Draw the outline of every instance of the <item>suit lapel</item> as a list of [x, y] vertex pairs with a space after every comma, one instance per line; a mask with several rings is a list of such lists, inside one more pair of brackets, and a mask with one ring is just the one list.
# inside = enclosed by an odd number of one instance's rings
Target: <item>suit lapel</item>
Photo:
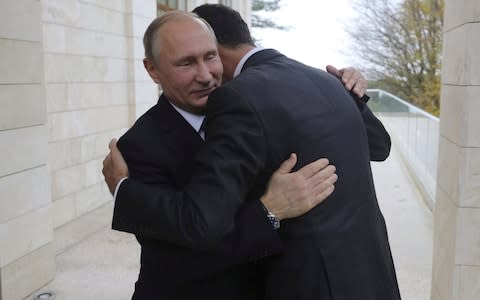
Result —
[[162, 132], [160, 136], [162, 144], [167, 148], [171, 154], [172, 161], [171, 162], [174, 166], [172, 172], [177, 184], [181, 186], [190, 178], [193, 160], [200, 149], [203, 146], [204, 142], [198, 133], [172, 106], [162, 94], [159, 100], [157, 109], [152, 116], [155, 121]]
[[203, 142], [203, 141], [196, 130], [178, 113], [163, 95], [162, 95], [157, 103], [158, 109], [152, 112], [152, 118], [156, 123], [157, 127], [161, 133], [161, 137], [165, 142], [165, 144], [175, 146], [187, 144], [194, 146], [196, 150]]

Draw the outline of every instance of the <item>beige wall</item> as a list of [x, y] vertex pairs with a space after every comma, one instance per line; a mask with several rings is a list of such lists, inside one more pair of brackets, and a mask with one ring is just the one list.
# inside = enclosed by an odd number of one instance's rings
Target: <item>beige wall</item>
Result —
[[432, 292], [432, 300], [467, 300], [480, 299], [480, 138], [480, 103], [479, 99], [480, 91], [480, 2], [476, 0], [457, 1], [453, 0], [446, 0], [445, 24], [442, 81], [440, 129], [440, 143], [435, 216]]
[[113, 137], [118, 137], [132, 122], [141, 113], [156, 101], [156, 89], [140, 63], [143, 56], [141, 37], [146, 27], [155, 14], [155, 1], [102, 1], [98, 0], [68, 1], [44, 0], [42, 4], [46, 92], [48, 117], [49, 155], [53, 209], [53, 223], [56, 228], [94, 209], [111, 200], [101, 175], [101, 163], [106, 152], [108, 141]]
[[54, 261], [52, 215], [47, 150], [48, 130], [46, 124], [47, 120], [44, 84], [44, 64], [42, 52], [41, 5], [39, 1], [32, 0], [0, 1], [0, 107], [0, 151], [2, 155], [0, 165], [0, 299], [19, 299], [31, 291], [31, 286], [41, 286], [54, 277]]

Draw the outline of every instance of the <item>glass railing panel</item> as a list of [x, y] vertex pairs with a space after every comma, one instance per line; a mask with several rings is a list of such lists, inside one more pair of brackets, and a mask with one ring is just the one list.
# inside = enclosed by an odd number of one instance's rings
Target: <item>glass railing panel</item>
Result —
[[422, 179], [426, 185], [427, 167], [426, 162], [428, 154], [429, 148], [428, 150], [427, 139], [428, 135], [430, 134], [428, 130], [428, 123], [429, 119], [422, 114], [416, 113], [416, 120], [415, 143], [412, 164], [416, 168], [419, 178], [423, 178]]
[[371, 98], [368, 104], [372, 111], [377, 114], [382, 121], [392, 137], [392, 141], [403, 157], [412, 173], [415, 177], [423, 189], [427, 197], [427, 201], [433, 206], [433, 202], [435, 198], [435, 192], [438, 152], [439, 126], [439, 119], [414, 106], [402, 99], [382, 90], [367, 90]]

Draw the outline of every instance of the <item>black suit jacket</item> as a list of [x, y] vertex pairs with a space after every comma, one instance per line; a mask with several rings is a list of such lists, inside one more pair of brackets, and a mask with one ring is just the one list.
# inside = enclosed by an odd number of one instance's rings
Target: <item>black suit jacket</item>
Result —
[[[132, 226], [128, 221], [122, 219], [117, 207], [114, 213], [113, 228], [137, 234], [137, 238], [141, 246], [141, 266], [139, 278], [136, 284], [134, 299], [190, 299], [194, 298], [243, 299], [250, 299], [255, 291], [255, 283], [252, 271], [256, 265], [239, 264], [243, 262], [254, 261], [266, 255], [280, 251], [280, 240], [267, 219], [259, 201], [252, 200], [245, 203], [236, 218], [239, 224], [235, 233], [224, 238], [218, 246], [207, 251], [193, 249], [175, 245], [169, 242], [156, 239], [155, 230], [151, 227], [139, 224]], [[129, 167], [130, 178], [151, 185], [166, 185], [173, 190], [180, 190], [190, 178], [193, 160], [195, 155], [204, 143], [200, 136], [170, 104], [162, 95], [157, 104], [144, 114], [118, 141], [118, 146], [124, 156]], [[135, 210], [136, 201], [129, 202], [129, 209]]]
[[[194, 248], [207, 248], [217, 244], [221, 237], [235, 229], [234, 216], [246, 198], [254, 198], [262, 194], [269, 177], [278, 165], [292, 152], [298, 153], [300, 167], [320, 157], [327, 157], [336, 166], [339, 177], [334, 193], [325, 201], [302, 217], [282, 222], [280, 232], [284, 245], [283, 254], [270, 257], [262, 263], [262, 276], [264, 283], [265, 299], [360, 299], [371, 300], [400, 299], [384, 221], [377, 202], [370, 167], [370, 160], [383, 160], [389, 155], [390, 139], [382, 125], [371, 113], [364, 103], [354, 102], [338, 80], [325, 72], [309, 67], [288, 58], [273, 50], [264, 50], [250, 57], [240, 75], [210, 95], [207, 107], [206, 142], [196, 159], [194, 174], [182, 192], [169, 192], [167, 187], [159, 185], [147, 187], [134, 180], [128, 180], [120, 187], [116, 205], [125, 218], [136, 224], [140, 223], [155, 230], [159, 238]], [[136, 211], [125, 209], [134, 200], [140, 202]], [[153, 202], [162, 204], [154, 210], [148, 209]]]

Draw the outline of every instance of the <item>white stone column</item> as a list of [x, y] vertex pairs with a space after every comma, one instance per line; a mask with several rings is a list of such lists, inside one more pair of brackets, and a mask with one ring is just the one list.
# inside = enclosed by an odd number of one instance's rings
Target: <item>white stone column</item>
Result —
[[148, 109], [157, 102], [159, 94], [158, 86], [150, 78], [143, 65], [144, 52], [143, 41], [143, 36], [146, 29], [153, 19], [157, 17], [156, 0], [127, 0], [128, 12], [127, 18], [128, 34], [128, 56], [129, 68], [128, 72], [131, 77], [129, 78], [130, 84], [129, 83], [130, 91], [129, 95], [130, 111], [130, 125]]
[[51, 210], [50, 182], [47, 164], [47, 152], [48, 132], [46, 126], [46, 103], [44, 85], [44, 68], [42, 48], [41, 4], [39, 0], [20, 0], [16, 1], [0, 1], [0, 151], [1, 155], [0, 164], [0, 300], [22, 299], [34, 290], [38, 289], [54, 277], [55, 270], [53, 242], [53, 230]]
[[445, 25], [443, 59], [440, 128], [440, 142], [435, 215], [432, 291], [432, 300], [467, 300], [480, 299], [480, 120], [479, 116], [480, 108], [480, 1], [476, 0], [457, 1], [453, 0], [445, 0]]

